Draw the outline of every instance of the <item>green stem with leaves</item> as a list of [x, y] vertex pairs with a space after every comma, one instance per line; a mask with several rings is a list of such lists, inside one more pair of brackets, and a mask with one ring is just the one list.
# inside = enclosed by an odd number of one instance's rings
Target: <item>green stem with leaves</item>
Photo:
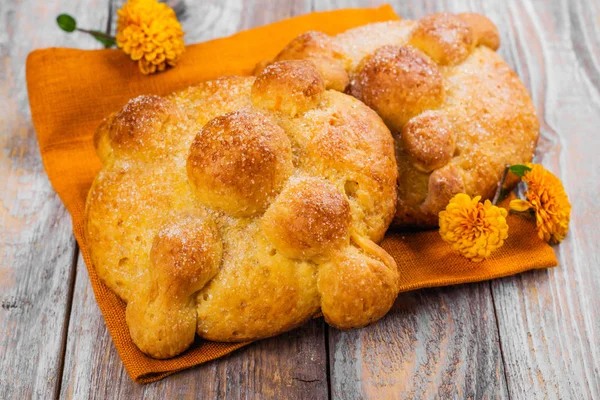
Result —
[[60, 28], [64, 31], [70, 33], [77, 31], [89, 34], [90, 35], [103, 44], [106, 48], [110, 48], [116, 44], [116, 39], [112, 36], [105, 33], [101, 31], [78, 28], [76, 21], [73, 17], [67, 14], [62, 14], [57, 17], [57, 23]]

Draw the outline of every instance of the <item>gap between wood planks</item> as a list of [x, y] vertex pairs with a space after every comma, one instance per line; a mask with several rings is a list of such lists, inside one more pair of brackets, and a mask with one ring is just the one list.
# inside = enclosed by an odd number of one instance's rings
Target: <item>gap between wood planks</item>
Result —
[[507, 370], [507, 366], [504, 353], [498, 317], [497, 313], [497, 309], [494, 292], [492, 288], [492, 282], [489, 280], [488, 285], [489, 291], [491, 296], [492, 304], [494, 312], [494, 316], [495, 324], [498, 335], [498, 341], [501, 358], [502, 363], [503, 367], [503, 376], [507, 391], [506, 393], [509, 399], [511, 399], [510, 389], [508, 385]]
[[[332, 397], [331, 376], [330, 354], [329, 335], [329, 326], [326, 322], [324, 325], [324, 335], [323, 335], [325, 343], [325, 348], [326, 356], [325, 354], [326, 366], [327, 393], [329, 399], [333, 398]], [[311, 10], [313, 8], [311, 2]]]
[[59, 400], [63, 379], [63, 372], [66, 354], [68, 331], [70, 321], [72, 305], [73, 301], [74, 289], [77, 276], [77, 262], [79, 254], [79, 247], [77, 242], [75, 241], [73, 256], [72, 266], [69, 278], [70, 279], [67, 297], [67, 303], [63, 325], [61, 336], [62, 340], [60, 352], [59, 366], [57, 372], [57, 383], [55, 387], [54, 398]]

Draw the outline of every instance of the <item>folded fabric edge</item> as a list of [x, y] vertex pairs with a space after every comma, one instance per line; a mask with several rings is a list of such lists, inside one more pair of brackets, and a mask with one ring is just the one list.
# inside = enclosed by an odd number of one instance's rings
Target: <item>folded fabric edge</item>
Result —
[[146, 373], [136, 375], [126, 369], [131, 379], [138, 384], [145, 384], [154, 382], [176, 373], [193, 367], [199, 365], [219, 359], [228, 355], [235, 351], [254, 343], [254, 340], [249, 342], [237, 343], [231, 343], [231, 348], [226, 350], [222, 354], [214, 356], [202, 361], [196, 362], [192, 362], [182, 365], [180, 368], [169, 370], [148, 372]]
[[521, 268], [523, 269], [505, 271], [498, 274], [491, 274], [478, 276], [473, 278], [459, 279], [448, 279], [425, 281], [408, 285], [401, 287], [399, 293], [403, 293], [427, 288], [451, 286], [456, 285], [482, 282], [518, 275], [530, 271], [537, 270], [541, 270], [558, 267], [558, 261], [548, 259], [545, 263], [535, 266]]

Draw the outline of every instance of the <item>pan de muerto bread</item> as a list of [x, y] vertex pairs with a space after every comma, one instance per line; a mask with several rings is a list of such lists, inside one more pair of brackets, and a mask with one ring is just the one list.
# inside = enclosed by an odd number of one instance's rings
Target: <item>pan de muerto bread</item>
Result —
[[103, 165], [88, 194], [85, 221], [85, 236], [93, 264], [103, 282], [127, 303], [126, 318], [133, 341], [144, 352], [159, 359], [178, 355], [192, 344], [195, 334], [214, 341], [242, 341], [275, 335], [294, 328], [321, 312], [329, 324], [342, 329], [361, 327], [381, 318], [389, 310], [398, 292], [398, 272], [394, 260], [375, 243], [381, 240], [395, 213], [397, 172], [392, 135], [378, 115], [355, 98], [325, 88], [325, 83], [311, 62], [304, 61], [282, 61], [267, 68], [257, 77], [227, 77], [204, 83], [165, 97], [143, 95], [130, 101], [122, 110], [108, 117], [95, 133], [95, 144]]
[[[437, 226], [438, 215], [453, 195], [460, 192], [491, 198], [506, 165], [531, 161], [539, 134], [539, 124], [529, 93], [516, 75], [495, 52], [500, 44], [497, 28], [483, 15], [468, 13], [458, 14], [440, 13], [430, 15], [418, 21], [405, 20], [371, 24], [353, 29], [334, 37], [318, 32], [308, 32], [295, 38], [274, 60], [303, 59], [312, 61], [323, 77], [328, 88], [346, 92], [363, 101], [381, 116], [394, 135], [399, 173], [398, 204], [394, 225]], [[510, 189], [518, 180], [514, 176], [505, 183]], [[259, 73], [268, 62], [256, 66]]]

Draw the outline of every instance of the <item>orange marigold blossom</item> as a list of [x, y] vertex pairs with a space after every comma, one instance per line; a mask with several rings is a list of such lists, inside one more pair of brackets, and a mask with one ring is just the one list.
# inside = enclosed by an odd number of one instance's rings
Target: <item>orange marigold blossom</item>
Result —
[[185, 49], [183, 38], [184, 34], [181, 26], [177, 19], [174, 11], [164, 3], [160, 3], [156, 0], [129, 0], [118, 12], [116, 41], [118, 47], [131, 57], [131, 59], [138, 62], [138, 67], [143, 74], [151, 74], [159, 71], [163, 71], [169, 66], [175, 66], [179, 60]]
[[463, 193], [459, 193], [452, 198], [446, 208], [439, 213], [439, 232], [443, 240], [450, 244], [453, 249], [472, 261], [479, 262], [490, 256], [493, 251], [501, 247], [508, 236], [508, 226], [506, 220], [507, 210], [493, 205], [488, 199], [484, 203], [480, 202], [481, 196], [472, 197]]
[[571, 210], [571, 206], [564, 188], [560, 179], [540, 165], [528, 163], [527, 165], [531, 170], [524, 173], [522, 179], [527, 185], [527, 189], [525, 194], [526, 200], [517, 199], [510, 202], [510, 209], [520, 212], [531, 210], [535, 214], [536, 222], [536, 227], [539, 237], [547, 242], [551, 242], [560, 243], [565, 237], [568, 231]]

